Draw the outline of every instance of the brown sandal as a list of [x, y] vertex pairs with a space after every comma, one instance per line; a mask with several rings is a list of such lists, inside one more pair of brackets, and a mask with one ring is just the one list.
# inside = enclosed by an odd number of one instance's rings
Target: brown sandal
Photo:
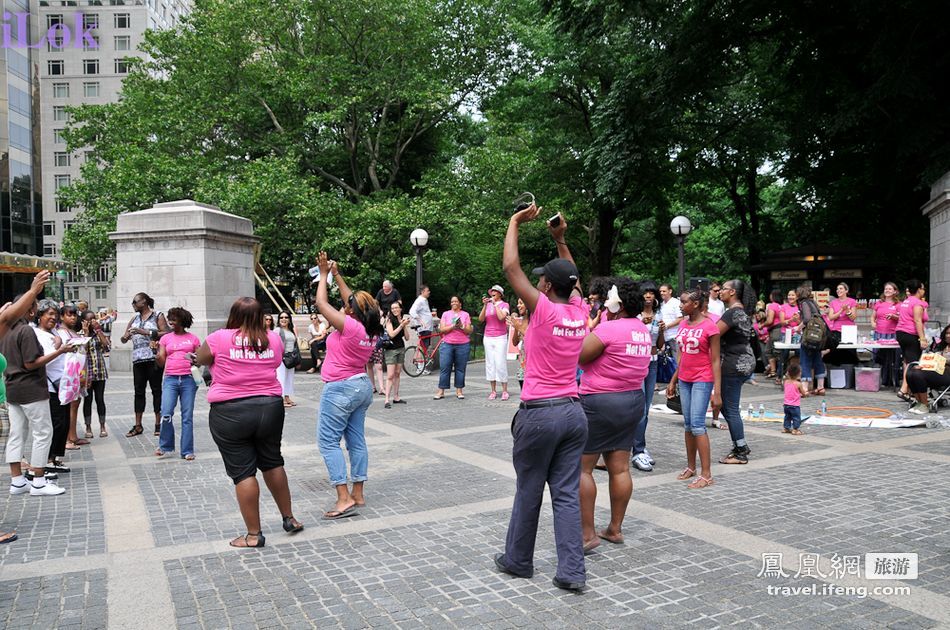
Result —
[[694, 481], [688, 484], [687, 488], [692, 489], [699, 489], [708, 487], [713, 485], [714, 481], [712, 477], [706, 478], [702, 476], [698, 476]]

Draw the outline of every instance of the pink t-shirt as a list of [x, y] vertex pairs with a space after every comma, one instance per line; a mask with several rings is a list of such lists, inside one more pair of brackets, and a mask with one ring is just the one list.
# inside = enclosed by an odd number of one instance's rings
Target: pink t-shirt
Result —
[[714, 382], [711, 362], [710, 347], [710, 337], [720, 334], [717, 325], [708, 318], [704, 318], [696, 324], [692, 324], [687, 318], [682, 322], [676, 339], [678, 346], [681, 350], [681, 358], [678, 379], [689, 382]]
[[587, 310], [579, 296], [573, 294], [568, 303], [553, 303], [542, 293], [531, 316], [525, 340], [525, 353], [531, 359], [527, 363], [521, 397], [523, 401], [577, 396], [576, 371], [583, 340], [587, 333]]
[[714, 323], [716, 323], [721, 319], [721, 315], [711, 312], [707, 311], [706, 316]]
[[794, 381], [787, 378], [784, 382], [784, 404], [792, 406], [800, 406], [801, 400], [801, 394], [799, 386], [800, 381]]
[[236, 344], [237, 329], [221, 329], [207, 336], [206, 342], [215, 360], [210, 367], [213, 380], [207, 396], [209, 402], [214, 403], [256, 396], [282, 396], [282, 389], [276, 375], [276, 370], [283, 358], [283, 345], [279, 335], [274, 331], [267, 331], [268, 346], [262, 353], [256, 353], [242, 341]]
[[758, 322], [753, 322], [753, 327], [756, 336], [759, 340], [764, 342], [768, 340], [769, 336], [769, 329], [762, 324]]
[[774, 302], [770, 302], [766, 307], [766, 311], [772, 311], [774, 312], [772, 325], [769, 328], [770, 331], [775, 328], [781, 325], [781, 321], [780, 314], [782, 311], [782, 304]]
[[846, 315], [849, 308], [853, 309], [856, 308], [856, 300], [852, 298], [846, 298], [842, 299], [836, 298], [829, 303], [829, 313], [840, 313], [839, 318], [832, 320], [828, 319], [829, 330], [840, 332], [843, 325], [854, 325], [854, 322]]
[[510, 309], [509, 304], [503, 301], [496, 303], [489, 301], [486, 306], [484, 337], [499, 337], [507, 335], [507, 324], [504, 319], [499, 320], [497, 314], [499, 310], [503, 311], [506, 315], [510, 313]]
[[897, 327], [897, 319], [888, 319], [888, 315], [893, 317], [899, 314], [899, 303], [888, 301], [879, 300], [874, 304], [873, 308], [875, 315], [875, 332], [882, 334], [895, 334]]
[[792, 324], [790, 320], [791, 320], [792, 316], [799, 313], [799, 309], [797, 305], [792, 305], [784, 302], [781, 306], [781, 310], [784, 314], [785, 318], [788, 322], [786, 325], [782, 326], [782, 333], [789, 329], [793, 327], [798, 324]]
[[922, 321], [927, 321], [926, 303], [915, 296], [910, 296], [900, 303], [898, 311], [899, 315], [899, 319], [895, 331], [908, 333], [916, 336], [917, 332], [914, 320], [914, 311], [916, 306], [922, 307], [923, 311]]
[[[471, 322], [470, 314], [463, 310], [457, 312], [450, 310], [443, 313], [440, 320], [442, 325], [447, 326], [453, 325], [455, 318], [459, 318], [463, 328], [470, 326]], [[455, 329], [443, 335], [443, 343], [456, 344], [463, 344], [470, 342], [469, 336], [463, 330]]]
[[171, 376], [191, 375], [191, 362], [186, 355], [195, 352], [201, 344], [200, 340], [193, 334], [187, 332], [181, 335], [170, 333], [163, 336], [158, 343], [165, 348], [166, 356], [164, 374]]
[[590, 362], [580, 366], [583, 370], [579, 393], [588, 394], [634, 391], [642, 388], [644, 379], [649, 369], [652, 353], [652, 340], [649, 329], [642, 321], [636, 318], [622, 318], [614, 320], [601, 322], [591, 333], [601, 340], [605, 347], [603, 353]]
[[343, 329], [334, 331], [327, 338], [326, 349], [326, 356], [321, 371], [321, 377], [324, 382], [333, 382], [340, 381], [365, 372], [365, 367], [375, 348], [377, 338], [369, 337], [363, 324], [353, 317], [348, 315], [345, 319]]

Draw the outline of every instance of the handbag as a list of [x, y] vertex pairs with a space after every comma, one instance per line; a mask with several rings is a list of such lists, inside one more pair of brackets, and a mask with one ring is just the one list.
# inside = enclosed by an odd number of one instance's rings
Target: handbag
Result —
[[302, 361], [299, 346], [295, 340], [293, 351], [283, 353], [282, 359], [283, 365], [288, 369], [293, 369], [299, 366]]
[[679, 392], [673, 396], [667, 397], [666, 401], [666, 405], [670, 410], [682, 415], [682, 404]]
[[388, 333], [389, 332], [384, 331], [377, 339], [376, 348], [385, 350], [394, 348], [393, 342]]
[[657, 383], [669, 383], [677, 368], [677, 363], [668, 346], [665, 346], [657, 355]]

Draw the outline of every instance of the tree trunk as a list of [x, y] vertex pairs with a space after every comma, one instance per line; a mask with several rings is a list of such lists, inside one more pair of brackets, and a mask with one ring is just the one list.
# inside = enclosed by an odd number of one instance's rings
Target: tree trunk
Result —
[[615, 248], [615, 241], [617, 237], [615, 223], [617, 216], [617, 210], [611, 203], [603, 201], [594, 201], [597, 213], [597, 223], [592, 233], [593, 242], [591, 247], [592, 257], [592, 273], [596, 276], [606, 276], [611, 274], [613, 252]]

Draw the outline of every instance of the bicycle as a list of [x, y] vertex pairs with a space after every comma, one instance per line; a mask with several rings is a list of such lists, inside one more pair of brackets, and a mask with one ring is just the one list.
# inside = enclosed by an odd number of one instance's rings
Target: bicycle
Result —
[[[436, 364], [438, 357], [438, 349], [442, 342], [442, 335], [438, 332], [433, 332], [427, 335], [421, 335], [419, 338], [420, 346], [407, 346], [405, 350], [403, 369], [406, 374], [410, 377], [417, 377], [425, 373]], [[434, 343], [425, 343], [426, 341], [437, 337], [438, 341]], [[411, 326], [412, 329], [417, 330], [419, 326]]]

